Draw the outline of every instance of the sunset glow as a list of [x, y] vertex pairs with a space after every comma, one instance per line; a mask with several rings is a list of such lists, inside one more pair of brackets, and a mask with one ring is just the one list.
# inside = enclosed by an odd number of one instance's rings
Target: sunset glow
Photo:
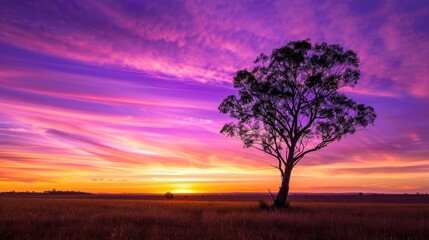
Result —
[[216, 108], [227, 95], [235, 93], [231, 83], [234, 73], [239, 69], [251, 67], [255, 58], [262, 52], [267, 53], [291, 40], [310, 38], [312, 42], [338, 43], [356, 52], [361, 60], [362, 77], [357, 87], [343, 91], [357, 101], [374, 107], [378, 116], [374, 126], [350, 136], [304, 158], [294, 170], [291, 182], [291, 192], [370, 192], [403, 193], [429, 192], [429, 27], [429, 4], [425, 1], [350, 1], [256, 1], [250, 4], [245, 1], [226, 1], [220, 4], [213, 1], [128, 1], [4, 1], [0, 5], [0, 191], [40, 191], [54, 189], [110, 193], [162, 193], [267, 192], [267, 188], [276, 191], [280, 183], [279, 172], [271, 166], [276, 160], [257, 150], [243, 148], [241, 141], [218, 134], [223, 125], [231, 120]]

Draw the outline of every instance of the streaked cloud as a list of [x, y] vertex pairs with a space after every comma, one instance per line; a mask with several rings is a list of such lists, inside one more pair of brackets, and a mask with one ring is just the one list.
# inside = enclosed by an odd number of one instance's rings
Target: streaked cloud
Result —
[[228, 118], [218, 113], [217, 106], [226, 95], [233, 93], [231, 78], [238, 69], [249, 67], [260, 52], [267, 53], [290, 40], [310, 38], [315, 42], [338, 43], [357, 52], [361, 60], [362, 80], [355, 89], [345, 89], [346, 93], [358, 101], [374, 106], [378, 115], [376, 126], [360, 132], [305, 158], [295, 171], [292, 191], [366, 191], [404, 192], [429, 191], [429, 180], [425, 175], [429, 159], [428, 97], [429, 87], [428, 75], [429, 5], [424, 1], [405, 2], [401, 1], [224, 1], [9, 1], [5, 1], [0, 9], [0, 178], [0, 190], [42, 190], [48, 188], [81, 189], [98, 192], [159, 192], [175, 189], [179, 191], [265, 191], [267, 186], [276, 190], [279, 180], [277, 171], [269, 166], [272, 160], [256, 150], [244, 149], [239, 141], [219, 135], [218, 131]]
[[426, 58], [429, 54], [427, 46], [428, 31], [425, 27], [429, 22], [429, 8], [424, 1], [416, 1], [409, 3], [399, 1], [370, 3], [371, 1], [332, 2], [296, 1], [247, 2], [237, 1], [230, 2], [170, 1], [143, 2], [133, 1], [73, 1], [67, 3], [38, 1], [36, 2], [5, 2], [1, 12], [1, 28], [0, 39], [4, 42], [23, 48], [41, 53], [114, 68], [133, 69], [153, 76], [203, 81], [230, 81], [230, 77], [237, 69], [249, 66], [255, 56], [261, 52], [268, 52], [291, 39], [300, 39], [309, 37], [315, 41], [325, 41], [339, 43], [357, 52], [362, 61], [363, 78], [361, 92], [366, 91], [373, 94], [386, 92], [402, 95], [405, 88], [407, 93], [425, 98], [429, 89], [426, 79], [428, 68]]

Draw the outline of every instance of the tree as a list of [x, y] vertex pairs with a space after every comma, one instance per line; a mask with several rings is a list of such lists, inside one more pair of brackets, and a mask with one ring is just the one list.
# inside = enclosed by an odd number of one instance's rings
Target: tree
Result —
[[174, 197], [174, 195], [170, 192], [166, 192], [168, 193], [164, 193], [166, 194], [164, 195], [166, 199], [173, 199]]
[[275, 165], [271, 165], [279, 170], [282, 179], [280, 188], [274, 203], [274, 207], [284, 207], [288, 198], [290, 177], [294, 166], [307, 154], [323, 148], [334, 141], [338, 141], [348, 134], [352, 134], [374, 123], [376, 115], [372, 107], [357, 103], [337, 90], [346, 87], [354, 87], [360, 78], [359, 59], [354, 51], [346, 50], [339, 45], [328, 45], [327, 43], [313, 44], [308, 39], [300, 41], [291, 41], [281, 48], [274, 49], [270, 55], [260, 54], [254, 62], [254, 67], [250, 72], [246, 69], [237, 72], [233, 80], [233, 85], [238, 91], [238, 96], [231, 95], [224, 99], [218, 109], [223, 113], [228, 114], [237, 121], [225, 124], [221, 130], [222, 134], [237, 137], [243, 141], [245, 147], [252, 147], [264, 152], [278, 160]]

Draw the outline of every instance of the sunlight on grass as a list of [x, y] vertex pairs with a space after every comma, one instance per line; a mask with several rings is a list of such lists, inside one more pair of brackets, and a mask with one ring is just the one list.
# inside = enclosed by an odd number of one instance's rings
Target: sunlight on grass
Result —
[[[428, 204], [341, 203], [337, 202], [324, 203], [306, 202], [293, 202], [291, 209], [280, 211], [258, 209], [256, 202], [224, 201], [178, 201], [134, 200], [92, 199], [0, 199], [1, 212], [0, 225], [0, 239], [179, 239], [301, 239], [305, 240], [318, 239], [429, 239], [428, 224]], [[181, 190], [193, 190], [184, 186]]]

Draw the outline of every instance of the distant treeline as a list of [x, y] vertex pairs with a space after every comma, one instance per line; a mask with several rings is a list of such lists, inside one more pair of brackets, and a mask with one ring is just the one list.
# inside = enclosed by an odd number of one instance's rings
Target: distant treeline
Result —
[[28, 191], [20, 192], [16, 191], [0, 192], [0, 196], [3, 196], [8, 195], [6, 196], [15, 195], [19, 196], [34, 195], [63, 195], [67, 196], [74, 195], [92, 195], [94, 194], [85, 192], [77, 191], [64, 191], [53, 189], [51, 190], [46, 190], [42, 192]]

